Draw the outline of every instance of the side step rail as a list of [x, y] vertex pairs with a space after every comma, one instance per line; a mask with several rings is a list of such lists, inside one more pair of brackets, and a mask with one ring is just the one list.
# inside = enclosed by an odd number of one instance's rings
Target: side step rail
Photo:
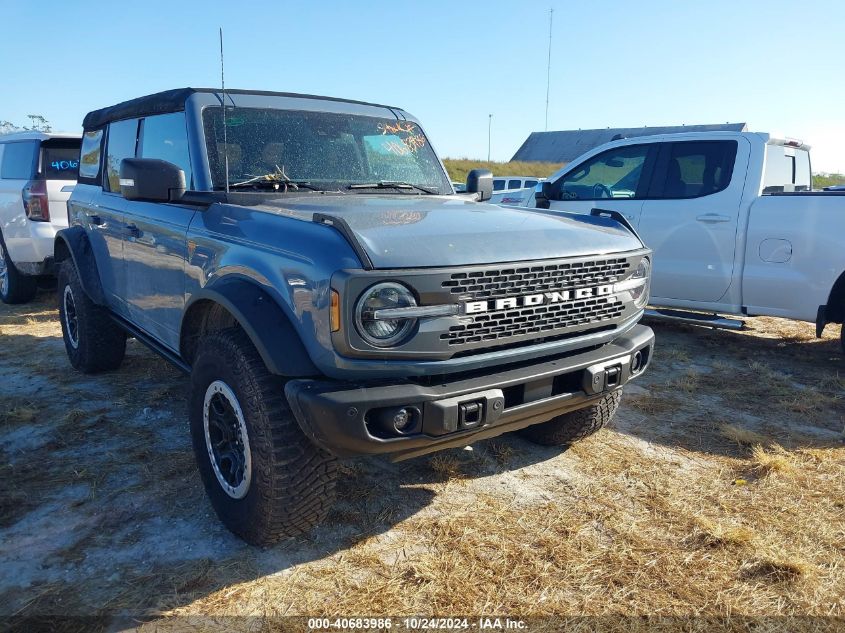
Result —
[[683, 310], [679, 310], [660, 308], [645, 309], [645, 316], [652, 319], [685, 323], [718, 329], [741, 330], [745, 328], [745, 322], [741, 320], [728, 318], [715, 314], [701, 313]]

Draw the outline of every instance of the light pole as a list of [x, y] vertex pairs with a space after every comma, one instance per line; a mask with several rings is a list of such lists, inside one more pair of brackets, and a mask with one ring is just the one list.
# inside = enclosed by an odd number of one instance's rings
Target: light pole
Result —
[[491, 160], [491, 139], [492, 123], [492, 119], [493, 115], [489, 113], [488, 118], [488, 149], [487, 162], [489, 163]]

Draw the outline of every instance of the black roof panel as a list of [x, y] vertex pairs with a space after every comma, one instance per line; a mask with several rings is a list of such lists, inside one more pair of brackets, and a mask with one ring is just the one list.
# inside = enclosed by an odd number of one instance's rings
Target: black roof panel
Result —
[[[192, 88], [188, 87], [168, 90], [140, 97], [111, 106], [90, 112], [84, 117], [83, 126], [85, 130], [101, 127], [111, 121], [129, 118], [183, 111], [185, 107], [186, 100], [194, 93], [222, 93], [221, 89], [201, 88]], [[227, 89], [227, 94], [291, 97], [344, 102], [362, 105], [367, 105], [399, 110], [392, 106], [346, 99], [306, 94], [267, 91]]]

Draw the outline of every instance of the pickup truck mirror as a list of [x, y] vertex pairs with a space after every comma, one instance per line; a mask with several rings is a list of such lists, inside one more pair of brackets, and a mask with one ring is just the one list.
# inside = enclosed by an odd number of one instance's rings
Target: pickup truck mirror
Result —
[[551, 200], [552, 190], [552, 183], [549, 181], [544, 181], [537, 184], [535, 188], [535, 204], [536, 208], [548, 209], [550, 206], [549, 201]]
[[493, 189], [493, 176], [491, 170], [481, 169], [473, 169], [467, 174], [466, 189], [467, 193], [478, 193], [477, 201], [484, 201], [488, 200], [492, 197]]
[[176, 165], [160, 159], [138, 158], [128, 158], [121, 161], [119, 174], [120, 188], [121, 195], [128, 200], [141, 200], [159, 202], [177, 202], [184, 196], [186, 189], [186, 179], [184, 171]]

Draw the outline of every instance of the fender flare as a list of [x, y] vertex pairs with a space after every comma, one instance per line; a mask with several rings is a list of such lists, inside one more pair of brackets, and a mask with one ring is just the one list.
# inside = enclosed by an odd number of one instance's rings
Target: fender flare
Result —
[[[236, 279], [219, 282], [194, 293], [185, 308], [180, 328], [180, 348], [188, 339], [186, 328], [191, 328], [191, 308], [204, 301], [218, 304], [227, 310], [243, 329], [254, 345], [269, 371], [274, 374], [287, 377], [304, 377], [322, 374], [314, 364], [290, 320], [279, 305], [268, 293], [255, 283], [242, 279]], [[184, 346], [181, 351], [185, 359]]]
[[54, 243], [54, 260], [57, 267], [68, 258], [72, 259], [78, 273], [81, 285], [87, 296], [97, 305], [105, 305], [105, 298], [96, 262], [90, 242], [84, 228], [79, 225], [57, 231]]

